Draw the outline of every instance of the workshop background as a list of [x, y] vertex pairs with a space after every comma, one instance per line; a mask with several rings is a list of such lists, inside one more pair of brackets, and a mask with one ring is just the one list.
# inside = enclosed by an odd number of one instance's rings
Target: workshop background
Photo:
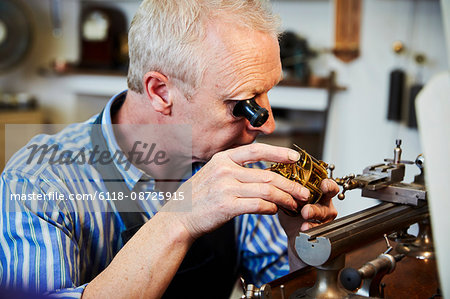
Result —
[[[277, 117], [278, 128], [274, 135], [262, 141], [289, 146], [294, 142], [325, 161], [336, 165], [335, 175], [342, 176], [351, 173], [360, 173], [364, 167], [392, 157], [396, 139], [403, 139], [403, 159], [414, 160], [422, 152], [418, 130], [407, 126], [408, 90], [414, 83], [425, 83], [434, 75], [449, 68], [446, 53], [440, 0], [362, 0], [359, 24], [359, 56], [349, 62], [344, 62], [331, 53], [335, 46], [335, 2], [330, 0], [292, 1], [272, 1], [273, 8], [281, 17], [283, 30], [294, 33], [303, 43], [298, 51], [300, 70], [296, 80], [275, 88], [269, 95]], [[31, 30], [28, 53], [16, 64], [0, 72], [0, 96], [2, 107], [7, 107], [11, 103], [35, 99], [38, 107], [43, 114], [36, 119], [56, 124], [61, 124], [84, 120], [100, 110], [110, 96], [126, 88], [126, 73], [120, 66], [80, 67], [84, 42], [82, 35], [82, 10], [93, 6], [102, 7], [112, 7], [122, 12], [128, 25], [139, 4], [137, 0], [30, 0], [22, 1]], [[405, 74], [403, 119], [399, 121], [387, 120], [388, 113], [390, 73], [395, 69], [401, 69]], [[359, 210], [370, 203], [368, 199], [360, 200], [358, 194], [350, 192], [344, 202], [335, 201], [341, 216]], [[393, 52], [393, 44], [401, 40], [405, 50], [400, 54]], [[419, 54], [425, 56], [425, 61], [421, 67], [414, 58]], [[4, 121], [9, 118], [5, 115], [16, 110], [3, 108], [1, 114]], [[335, 82], [327, 82], [334, 70]], [[413, 167], [408, 173], [412, 179], [415, 171]], [[293, 73], [287, 70], [286, 77]]]
[[[422, 150], [418, 129], [408, 123], [410, 89], [415, 85], [425, 84], [432, 76], [449, 69], [441, 5], [439, 0], [363, 0], [360, 7], [343, 15], [352, 20], [349, 30], [358, 36], [350, 36], [351, 48], [338, 49], [337, 34], [336, 6], [339, 0], [278, 0], [272, 2], [273, 8], [281, 17], [283, 30], [290, 32], [289, 41], [294, 42], [293, 58], [284, 60], [286, 80], [268, 94], [279, 126], [273, 136], [263, 137], [260, 141], [288, 146], [294, 142], [319, 158], [336, 165], [335, 176], [341, 176], [351, 173], [361, 173], [366, 166], [383, 162], [384, 158], [392, 158], [396, 139], [402, 139], [403, 159], [413, 161]], [[127, 27], [140, 1], [132, 0], [29, 0], [21, 2], [25, 15], [24, 20], [30, 24], [30, 40], [20, 41], [28, 45], [25, 55], [12, 65], [0, 66], [0, 123], [44, 123], [63, 124], [81, 121], [100, 111], [110, 97], [126, 88], [126, 63], [120, 55], [126, 47], [122, 37], [115, 37], [110, 41], [120, 53], [110, 54], [109, 61], [99, 61], [89, 50], [96, 41], [95, 30], [102, 26], [113, 32], [123, 33], [118, 26], [124, 19]], [[399, 120], [388, 120], [390, 80], [391, 72], [396, 69], [406, 74]], [[345, 201], [334, 200], [340, 217], [374, 204], [376, 200], [362, 199], [358, 192], [349, 192]], [[114, 18], [114, 26], [92, 12], [92, 5]], [[411, 181], [418, 172], [414, 166], [408, 166], [406, 181]], [[392, 50], [402, 42], [403, 51]], [[288, 42], [284, 51], [292, 50]], [[350, 57], [338, 54], [347, 51]], [[104, 48], [108, 50], [108, 43], [103, 43]], [[0, 46], [2, 29], [0, 24]]]

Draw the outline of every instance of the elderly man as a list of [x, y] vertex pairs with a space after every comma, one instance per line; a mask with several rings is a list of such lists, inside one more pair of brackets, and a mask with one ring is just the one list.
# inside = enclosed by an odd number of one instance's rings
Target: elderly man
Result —
[[[114, 96], [102, 112], [83, 124], [72, 125], [55, 135], [38, 135], [29, 144], [11, 159], [2, 176], [1, 188], [3, 197], [0, 222], [4, 233], [0, 236], [2, 285], [70, 297], [97, 298], [187, 298], [227, 298], [239, 272], [249, 281], [259, 285], [288, 273], [287, 239], [276, 214], [279, 207], [301, 211], [301, 217], [287, 219], [283, 213], [278, 214], [288, 226], [303, 230], [334, 218], [337, 214], [330, 199], [337, 193], [336, 183], [326, 179], [321, 186], [324, 192], [321, 202], [314, 205], [305, 205], [310, 192], [305, 188], [275, 173], [258, 168], [259, 161], [292, 163], [299, 159], [298, 152], [289, 149], [253, 143], [257, 135], [272, 133], [275, 126], [267, 95], [268, 91], [280, 81], [281, 75], [276, 19], [261, 0], [167, 1], [149, 0], [142, 3], [132, 23], [129, 34], [130, 64], [128, 79], [129, 90]], [[81, 159], [83, 163], [56, 163], [47, 151], [37, 159], [37, 146], [57, 144], [66, 153], [77, 153], [77, 162], [84, 151], [105, 153], [125, 153], [128, 164], [116, 160], [104, 163]], [[62, 200], [35, 204], [29, 201], [10, 201], [11, 195], [18, 194], [62, 194], [65, 199], [84, 193], [114, 197], [121, 193], [119, 200], [102, 201]], [[236, 103], [251, 98], [270, 112], [267, 121], [261, 126], [253, 126], [245, 117], [232, 114]], [[152, 157], [144, 163], [138, 149], [148, 149], [152, 145]], [[145, 194], [162, 196], [163, 200], [134, 200]], [[125, 196], [134, 199], [124, 209]], [[194, 175], [186, 177], [186, 172], [192, 168]]]

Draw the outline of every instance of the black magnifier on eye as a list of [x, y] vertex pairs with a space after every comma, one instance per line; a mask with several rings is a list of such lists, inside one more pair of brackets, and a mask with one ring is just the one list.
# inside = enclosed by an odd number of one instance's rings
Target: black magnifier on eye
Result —
[[260, 106], [256, 103], [255, 98], [251, 98], [246, 100], [238, 101], [233, 110], [233, 115], [237, 117], [243, 116], [248, 120], [253, 127], [259, 127], [263, 125], [267, 120], [269, 116], [268, 110]]

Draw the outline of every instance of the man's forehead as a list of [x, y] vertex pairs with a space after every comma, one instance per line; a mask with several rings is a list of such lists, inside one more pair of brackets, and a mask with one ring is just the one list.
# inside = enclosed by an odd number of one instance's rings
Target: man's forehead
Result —
[[241, 22], [236, 22], [236, 19], [224, 16], [219, 16], [215, 19], [206, 23], [205, 42], [208, 48], [207, 50], [209, 53], [220, 52], [223, 50], [229, 52], [241, 48], [254, 49], [256, 55], [261, 52], [261, 46], [269, 40], [278, 47], [278, 38], [269, 32], [263, 32], [259, 30], [253, 29], [248, 26], [244, 26]]
[[[265, 92], [279, 82], [282, 77], [278, 43], [277, 39], [273, 38], [270, 34], [252, 30], [248, 28], [238, 26], [225, 30], [220, 23], [211, 27], [208, 33], [205, 43], [208, 53], [208, 60], [206, 68], [206, 76], [217, 76], [216, 87], [222, 89], [225, 94], [223, 96], [231, 97], [238, 96], [240, 99], [242, 96], [236, 93], [246, 91], [250, 97], [256, 94]], [[226, 88], [233, 84], [240, 86], [237, 88]]]

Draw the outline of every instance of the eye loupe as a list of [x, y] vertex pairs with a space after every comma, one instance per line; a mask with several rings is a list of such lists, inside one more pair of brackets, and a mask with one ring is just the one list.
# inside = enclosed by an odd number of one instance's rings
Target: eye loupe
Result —
[[233, 115], [237, 117], [243, 116], [248, 120], [253, 127], [259, 127], [263, 125], [267, 120], [269, 116], [269, 113], [267, 109], [263, 108], [257, 104], [254, 98], [238, 101], [233, 110]]

